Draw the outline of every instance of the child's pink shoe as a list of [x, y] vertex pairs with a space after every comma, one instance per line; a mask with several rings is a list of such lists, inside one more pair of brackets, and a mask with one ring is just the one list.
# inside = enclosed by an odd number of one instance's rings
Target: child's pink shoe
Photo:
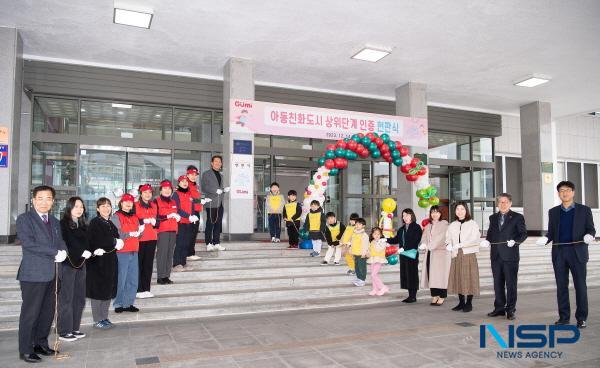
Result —
[[379, 295], [378, 294], [378, 290], [374, 289], [368, 294], [371, 296]]
[[378, 296], [382, 296], [388, 292], [389, 292], [389, 288], [385, 286], [383, 288], [379, 290], [376, 294]]

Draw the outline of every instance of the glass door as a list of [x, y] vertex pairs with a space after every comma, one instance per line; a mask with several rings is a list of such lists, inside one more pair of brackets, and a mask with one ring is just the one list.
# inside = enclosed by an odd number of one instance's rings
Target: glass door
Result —
[[82, 146], [80, 153], [80, 194], [88, 211], [88, 217], [91, 218], [95, 217], [96, 200], [102, 197], [106, 197], [110, 199], [114, 208], [116, 205], [116, 201], [123, 193], [125, 186], [126, 153], [124, 148], [112, 150], [87, 149]]
[[[159, 185], [162, 180], [172, 178], [171, 171], [171, 156], [166, 149], [167, 154], [163, 153], [131, 152], [127, 152], [127, 192], [136, 191], [140, 185], [148, 183], [155, 189], [155, 193], [158, 193]], [[182, 169], [181, 174], [186, 172]]]

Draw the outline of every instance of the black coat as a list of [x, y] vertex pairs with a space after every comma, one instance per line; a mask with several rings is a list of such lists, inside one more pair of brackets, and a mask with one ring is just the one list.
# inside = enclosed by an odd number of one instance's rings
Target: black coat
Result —
[[490, 256], [492, 260], [501, 259], [504, 261], [518, 262], [520, 258], [519, 249], [518, 245], [527, 239], [527, 231], [523, 215], [512, 211], [508, 211], [501, 229], [499, 226], [500, 216], [499, 212], [494, 214], [489, 217], [489, 227], [487, 231], [486, 240], [492, 243], [506, 242], [513, 239], [516, 243], [514, 247], [508, 247], [507, 243], [499, 244], [491, 244]]
[[63, 219], [60, 222], [63, 239], [65, 241], [69, 258], [63, 262], [63, 266], [67, 265], [71, 267], [80, 265], [85, 261], [80, 255], [86, 250], [93, 252], [89, 244], [87, 232], [87, 226], [76, 226], [74, 222]]
[[335, 246], [339, 245], [342, 237], [346, 228], [344, 224], [340, 222], [340, 232], [335, 239], [332, 239], [332, 235], [328, 225], [326, 226], [326, 230], [325, 234], [328, 245]]
[[[393, 238], [388, 239], [388, 244], [397, 244], [405, 250], [413, 249], [417, 249], [421, 241], [422, 233], [422, 229], [419, 224], [412, 222], [407, 227], [406, 224], [401, 227]], [[418, 252], [415, 260], [399, 254], [400, 272], [400, 280], [401, 288], [410, 290], [411, 289], [417, 290], [419, 288], [418, 271]]]
[[326, 224], [326, 219], [321, 208], [320, 208], [315, 211], [314, 212], [311, 208], [310, 213], [320, 213], [320, 231], [310, 231], [310, 216], [307, 214], [303, 229], [309, 231], [309, 236], [311, 240], [325, 240]]
[[[575, 211], [574, 215], [572, 237], [573, 241], [582, 241], [584, 236], [588, 234], [595, 236], [596, 233], [593, 220], [591, 209], [587, 206], [576, 203], [573, 211]], [[548, 240], [557, 243], [559, 240], [559, 226], [561, 205], [549, 209], [549, 215], [548, 232], [546, 236]], [[582, 242], [583, 243], [573, 244], [579, 262], [584, 263], [588, 262], [589, 258], [588, 245]], [[558, 250], [557, 246], [553, 245], [552, 254], [554, 259]]]
[[114, 248], [116, 244], [116, 239], [119, 238], [118, 231], [116, 227], [110, 220], [106, 220], [99, 216], [91, 220], [88, 229], [88, 238], [91, 249], [95, 250], [99, 248], [104, 249], [107, 253], [101, 256], [94, 256], [87, 261], [86, 294], [89, 298], [101, 300], [108, 300], [116, 297], [117, 281], [117, 257]]

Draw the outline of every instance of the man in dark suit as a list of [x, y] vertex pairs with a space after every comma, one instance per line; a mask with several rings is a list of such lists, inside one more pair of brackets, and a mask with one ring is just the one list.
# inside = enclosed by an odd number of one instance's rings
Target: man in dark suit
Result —
[[22, 294], [22, 303], [19, 324], [19, 358], [29, 363], [36, 363], [41, 361], [40, 355], [51, 355], [56, 352], [48, 346], [48, 340], [55, 310], [55, 278], [59, 276], [54, 269], [67, 258], [66, 246], [62, 238], [59, 221], [49, 213], [54, 202], [55, 192], [53, 188], [48, 186], [39, 186], [33, 189], [32, 203], [33, 207], [29, 212], [19, 215], [16, 222], [17, 236], [21, 243], [22, 249], [22, 258], [17, 277], [19, 281]]
[[559, 320], [554, 323], [560, 325], [570, 324], [569, 279], [569, 270], [571, 273], [576, 293], [576, 311], [575, 315], [578, 329], [587, 327], [588, 305], [586, 280], [587, 264], [589, 258], [588, 245], [594, 241], [596, 233], [591, 208], [574, 202], [575, 186], [571, 181], [562, 181], [557, 186], [558, 195], [562, 204], [549, 210], [548, 234], [537, 241], [538, 245], [542, 246], [552, 241], [552, 259], [557, 289], [557, 298], [559, 313]]
[[524, 218], [521, 214], [511, 211], [512, 197], [507, 193], [503, 193], [496, 198], [499, 211], [489, 217], [489, 226], [486, 239], [479, 244], [483, 247], [489, 247], [492, 242], [490, 254], [494, 283], [495, 298], [493, 311], [487, 314], [491, 317], [502, 316], [506, 315], [507, 319], [511, 320], [515, 318], [517, 295], [517, 284], [520, 255], [519, 246], [527, 237], [527, 231]]

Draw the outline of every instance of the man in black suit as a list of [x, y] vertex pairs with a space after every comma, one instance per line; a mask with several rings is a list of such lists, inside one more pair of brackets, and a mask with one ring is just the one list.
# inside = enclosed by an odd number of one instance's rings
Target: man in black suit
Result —
[[36, 363], [41, 361], [40, 355], [51, 355], [56, 352], [48, 346], [48, 337], [51, 328], [55, 310], [55, 278], [59, 276], [55, 271], [56, 264], [60, 268], [61, 263], [67, 258], [66, 246], [62, 238], [59, 221], [49, 213], [54, 202], [55, 192], [53, 188], [48, 186], [39, 186], [33, 189], [32, 203], [33, 207], [29, 212], [19, 215], [16, 222], [17, 236], [21, 243], [22, 251], [22, 259], [18, 272], [17, 278], [20, 282], [22, 297], [22, 303], [19, 324], [19, 358], [29, 363]]
[[576, 310], [577, 328], [587, 328], [588, 305], [586, 280], [587, 264], [589, 258], [588, 245], [594, 241], [596, 233], [591, 210], [589, 207], [574, 202], [575, 186], [571, 181], [562, 181], [557, 186], [558, 195], [562, 204], [549, 210], [548, 234], [540, 239], [536, 243], [541, 246], [553, 241], [552, 250], [552, 259], [557, 289], [557, 298], [559, 313], [559, 320], [554, 323], [560, 325], [570, 324], [569, 279], [569, 270], [571, 273], [576, 293]]
[[494, 304], [494, 311], [487, 314], [491, 317], [502, 316], [506, 314], [507, 320], [513, 320], [515, 315], [517, 296], [517, 284], [520, 255], [519, 246], [527, 237], [527, 231], [524, 218], [521, 214], [511, 211], [512, 197], [507, 193], [502, 193], [497, 199], [498, 212], [489, 217], [489, 226], [486, 239], [479, 244], [483, 247], [489, 247], [491, 242], [490, 258], [494, 282], [495, 299]]

